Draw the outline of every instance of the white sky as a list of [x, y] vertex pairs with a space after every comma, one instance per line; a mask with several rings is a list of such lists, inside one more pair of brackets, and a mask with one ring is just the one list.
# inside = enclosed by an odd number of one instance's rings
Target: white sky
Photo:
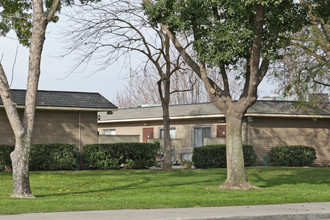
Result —
[[[120, 63], [115, 64], [103, 71], [93, 74], [97, 67], [91, 63], [85, 70], [78, 72], [70, 73], [74, 63], [74, 55], [70, 55], [63, 58], [59, 56], [65, 52], [65, 43], [60, 40], [60, 31], [59, 27], [65, 25], [61, 20], [55, 24], [52, 23], [48, 25], [46, 39], [42, 56], [41, 67], [41, 73], [39, 87], [40, 90], [56, 90], [69, 91], [92, 92], [98, 92], [111, 101], [115, 101], [115, 93], [124, 87], [126, 74]], [[7, 38], [0, 36], [0, 60], [2, 58], [2, 64], [5, 70], [9, 83], [12, 81], [12, 69], [15, 58], [16, 46], [18, 45], [18, 52], [14, 72], [13, 82], [11, 88], [14, 89], [26, 89], [28, 65], [28, 59], [29, 53], [28, 48], [21, 46], [16, 39], [15, 33], [10, 33]]]
[[[86, 69], [82, 71], [69, 74], [74, 62], [75, 54], [61, 58], [60, 55], [64, 53], [65, 42], [61, 41], [60, 27], [65, 27], [65, 23], [64, 19], [60, 19], [58, 23], [54, 24], [52, 23], [48, 25], [46, 39], [42, 56], [41, 67], [41, 73], [39, 87], [40, 90], [56, 90], [69, 91], [92, 92], [98, 92], [111, 101], [115, 101], [116, 91], [120, 91], [124, 86], [129, 74], [129, 69], [123, 68], [124, 64], [122, 60], [102, 71], [97, 72], [93, 74], [94, 70], [98, 67], [91, 62]], [[0, 37], [0, 60], [2, 58], [2, 64], [5, 70], [9, 83], [12, 79], [12, 70], [17, 44], [18, 46], [18, 51], [13, 78], [12, 89], [26, 89], [28, 64], [28, 59], [29, 53], [28, 48], [21, 46], [18, 42], [14, 33], [10, 33], [7, 37]], [[259, 97], [273, 94], [274, 86], [267, 83], [265, 79], [259, 88]]]

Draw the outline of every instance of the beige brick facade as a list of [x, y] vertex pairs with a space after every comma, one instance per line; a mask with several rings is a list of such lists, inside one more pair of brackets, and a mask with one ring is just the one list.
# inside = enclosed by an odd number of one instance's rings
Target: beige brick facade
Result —
[[[262, 165], [263, 157], [269, 152], [272, 147], [279, 145], [305, 145], [315, 147], [317, 152], [317, 159], [314, 165], [319, 166], [330, 166], [330, 118], [323, 118], [315, 119], [311, 117], [307, 118], [291, 117], [250, 117], [250, 119], [245, 118], [243, 125], [243, 143], [253, 145], [258, 157], [257, 165]], [[223, 125], [224, 119], [222, 116], [217, 118], [201, 119], [185, 119], [171, 120], [171, 127], [175, 128], [176, 132], [176, 137], [174, 141], [177, 153], [181, 147], [192, 147], [193, 137], [193, 128], [200, 126], [211, 127], [211, 138], [212, 143], [216, 143], [218, 139], [218, 143], [224, 143], [224, 138], [217, 138], [217, 125]], [[154, 139], [159, 139], [160, 129], [163, 127], [161, 119], [154, 121], [123, 122], [103, 123], [98, 123], [98, 132], [102, 135], [103, 129], [116, 129], [116, 135], [139, 135], [142, 143], [143, 128], [150, 127], [154, 128]]]
[[[93, 144], [98, 142], [97, 129], [97, 111], [76, 111], [54, 110], [37, 110], [33, 138], [33, 144], [56, 143], [67, 143], [74, 144], [78, 147], [87, 144]], [[14, 135], [9, 123], [8, 119], [4, 110], [0, 108], [0, 145], [14, 145], [15, 143]]]
[[[315, 147], [317, 152], [317, 160], [315, 161], [315, 165], [324, 166], [330, 166], [330, 119], [297, 118], [264, 117], [254, 117], [249, 124], [249, 129], [246, 122], [244, 127], [245, 129], [244, 142], [247, 143], [249, 142], [253, 145], [258, 156], [258, 161], [260, 165], [262, 162], [263, 156], [267, 155], [271, 147], [282, 145], [302, 145]], [[246, 131], [250, 130], [250, 136], [249, 138]]]

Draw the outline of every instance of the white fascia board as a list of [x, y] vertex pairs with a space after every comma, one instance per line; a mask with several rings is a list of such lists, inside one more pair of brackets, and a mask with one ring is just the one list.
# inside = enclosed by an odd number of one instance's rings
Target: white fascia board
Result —
[[[259, 114], [247, 113], [246, 112], [245, 117], [271, 117], [298, 118], [330, 118], [330, 115], [299, 115], [279, 114]], [[158, 118], [149, 118], [129, 119], [122, 119], [106, 120], [98, 121], [98, 123], [106, 123], [125, 122], [131, 122], [150, 121], [159, 121], [164, 119], [160, 117]], [[219, 114], [215, 115], [210, 115], [190, 116], [180, 116], [170, 117], [170, 120], [191, 119], [196, 119], [215, 118], [221, 118], [226, 117], [222, 114]]]
[[[98, 123], [106, 123], [123, 122], [131, 122], [148, 121], [159, 121], [164, 119], [160, 117], [158, 118], [148, 118], [130, 119], [122, 119], [106, 120], [98, 121]], [[222, 118], [225, 116], [222, 114], [220, 115], [208, 115], [190, 116], [180, 116], [170, 117], [170, 120], [189, 119], [193, 119], [208, 118]]]
[[[36, 109], [39, 110], [54, 110], [71, 111], [90, 111], [103, 112], [112, 111], [116, 111], [119, 109], [115, 108], [89, 108], [71, 107], [66, 107], [42, 106], [36, 106]], [[26, 107], [22, 106], [18, 106], [15, 108], [19, 109], [23, 109]], [[4, 108], [3, 104], [2, 106], [1, 104], [0, 108]]]
[[247, 117], [276, 117], [291, 118], [289, 117], [294, 118], [330, 118], [330, 115], [298, 115], [282, 114], [258, 114], [248, 113], [244, 115]]

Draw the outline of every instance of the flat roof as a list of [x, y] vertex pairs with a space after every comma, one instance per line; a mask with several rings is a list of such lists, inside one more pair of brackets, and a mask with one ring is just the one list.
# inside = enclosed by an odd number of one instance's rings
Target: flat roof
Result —
[[[315, 111], [304, 111], [295, 107], [293, 101], [269, 101], [257, 100], [248, 110], [245, 116], [251, 116], [258, 117], [256, 116], [275, 117], [321, 117], [330, 118], [330, 112], [329, 103], [325, 104], [324, 108], [318, 110], [318, 114], [315, 114]], [[137, 107], [120, 109], [112, 114], [103, 113], [99, 113], [100, 117], [99, 123], [118, 122], [141, 121], [150, 120], [148, 121], [157, 120], [162, 120], [162, 106], [147, 106], [145, 107]], [[170, 119], [182, 119], [205, 118], [224, 117], [223, 113], [219, 111], [213, 103], [199, 103], [197, 104], [170, 105], [169, 109], [170, 113]]]

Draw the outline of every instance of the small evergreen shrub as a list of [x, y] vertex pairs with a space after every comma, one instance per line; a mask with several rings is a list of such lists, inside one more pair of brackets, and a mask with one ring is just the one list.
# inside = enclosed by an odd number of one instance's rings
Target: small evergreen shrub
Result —
[[0, 145], [0, 172], [3, 171], [5, 171], [5, 167], [11, 167], [11, 164], [10, 153], [14, 151], [14, 146], [2, 145]]
[[[226, 167], [226, 145], [222, 144], [220, 145], [209, 145], [201, 147], [198, 147], [194, 148], [193, 155], [192, 159], [196, 168], [205, 168], [203, 169], [212, 168], [222, 168]], [[243, 149], [244, 159], [245, 166], [250, 166], [254, 163], [255, 163], [257, 157], [253, 149], [253, 146], [249, 145], [243, 145]]]
[[311, 165], [316, 159], [316, 152], [315, 148], [307, 146], [298, 145], [294, 145], [292, 146], [277, 146], [272, 148], [268, 154], [269, 163], [272, 165], [277, 166], [291, 166], [295, 167], [304, 166], [311, 166]]
[[151, 143], [114, 143], [112, 144], [93, 144], [84, 146], [83, 153], [83, 161], [86, 168], [93, 169], [119, 169], [121, 164], [125, 164], [129, 162], [129, 167], [136, 169], [144, 169], [151, 166], [155, 165], [156, 161], [156, 157], [158, 150], [158, 145]]
[[[29, 170], [33, 171], [34, 170], [72, 170], [76, 169], [77, 165], [77, 159], [79, 154], [75, 145], [65, 144], [40, 144], [31, 146], [29, 166]], [[6, 166], [11, 168], [12, 162], [11, 164], [10, 153], [14, 150], [15, 146], [0, 146], [0, 170], [4, 170], [5, 166]]]
[[32, 170], [72, 170], [76, 169], [77, 165], [77, 161], [79, 153], [77, 147], [71, 144], [39, 144], [31, 146], [30, 157], [29, 168], [32, 172]]

